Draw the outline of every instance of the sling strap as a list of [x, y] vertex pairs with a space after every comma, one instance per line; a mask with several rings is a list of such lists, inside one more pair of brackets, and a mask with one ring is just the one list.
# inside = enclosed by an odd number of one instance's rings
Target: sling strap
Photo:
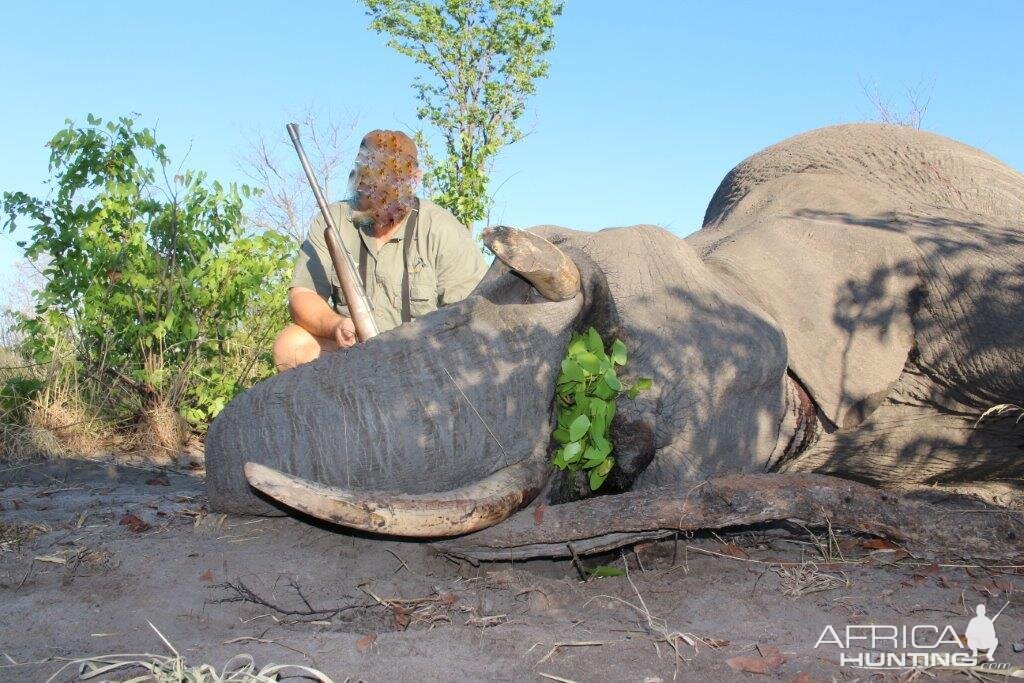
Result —
[[[364, 288], [364, 292], [367, 285], [367, 272], [368, 250], [361, 236], [360, 238], [359, 245], [359, 252], [358, 267], [360, 280]], [[360, 230], [357, 226], [356, 231]]]
[[[403, 254], [403, 268], [401, 290], [401, 319], [404, 324], [412, 320], [411, 309], [411, 295], [409, 277], [409, 259], [411, 247], [417, 229], [420, 204], [418, 197], [416, 203], [406, 222], [404, 235]], [[367, 285], [367, 270], [369, 253], [364, 240], [360, 239], [359, 259], [358, 266], [360, 278], [365, 289]]]
[[403, 324], [412, 320], [411, 309], [411, 297], [409, 271], [409, 258], [411, 247], [418, 224], [418, 220], [420, 203], [417, 197], [416, 204], [409, 217], [406, 223], [403, 248], [402, 299], [401, 314]]

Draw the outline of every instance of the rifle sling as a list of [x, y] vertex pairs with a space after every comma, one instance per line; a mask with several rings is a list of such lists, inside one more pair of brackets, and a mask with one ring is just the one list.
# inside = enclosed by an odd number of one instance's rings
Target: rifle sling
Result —
[[402, 298], [402, 309], [401, 314], [403, 324], [412, 320], [411, 309], [411, 297], [409, 271], [409, 257], [412, 243], [418, 223], [419, 208], [420, 203], [417, 197], [416, 204], [406, 222], [403, 249]]
[[[403, 324], [412, 320], [411, 309], [411, 295], [409, 277], [409, 257], [418, 224], [419, 206], [419, 199], [417, 198], [415, 207], [410, 213], [405, 226], [403, 249], [403, 269], [401, 289], [401, 317]], [[365, 289], [366, 283], [369, 253], [364, 240], [360, 238], [359, 261], [358, 265], [360, 278]]]

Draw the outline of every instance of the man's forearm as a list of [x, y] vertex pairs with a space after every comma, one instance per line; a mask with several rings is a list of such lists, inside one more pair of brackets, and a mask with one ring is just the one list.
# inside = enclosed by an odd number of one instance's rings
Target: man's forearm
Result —
[[289, 304], [292, 321], [315, 336], [323, 338], [332, 338], [336, 329], [343, 317], [332, 309], [319, 295], [311, 291], [299, 289], [294, 289], [289, 292]]

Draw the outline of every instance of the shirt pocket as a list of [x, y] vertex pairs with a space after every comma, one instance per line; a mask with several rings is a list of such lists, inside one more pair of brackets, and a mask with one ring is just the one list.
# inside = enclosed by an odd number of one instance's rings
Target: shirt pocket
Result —
[[436, 277], [433, 271], [426, 268], [422, 268], [409, 273], [410, 314], [414, 318], [422, 317], [437, 309], [437, 286]]

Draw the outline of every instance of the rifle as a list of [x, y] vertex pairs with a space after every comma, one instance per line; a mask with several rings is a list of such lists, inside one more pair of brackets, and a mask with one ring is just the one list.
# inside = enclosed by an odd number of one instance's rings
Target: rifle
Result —
[[287, 129], [307, 178], [311, 186], [326, 226], [324, 233], [325, 242], [359, 340], [365, 341], [378, 335], [379, 331], [372, 315], [372, 305], [369, 300], [351, 254], [336, 238], [336, 228], [326, 199], [316, 180], [299, 138], [298, 124], [288, 123]]

